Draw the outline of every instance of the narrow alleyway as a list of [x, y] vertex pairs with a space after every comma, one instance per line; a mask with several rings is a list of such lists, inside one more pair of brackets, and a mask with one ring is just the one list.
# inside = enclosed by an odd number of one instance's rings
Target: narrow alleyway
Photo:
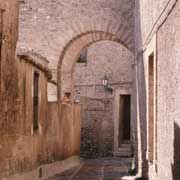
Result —
[[46, 179], [47, 180], [129, 180], [134, 178], [126, 178], [128, 175], [128, 171], [131, 165], [132, 158], [119, 158], [115, 157], [113, 158], [105, 158], [89, 160], [85, 160], [80, 167], [79, 167], [72, 169], [69, 170], [61, 174], [58, 174], [50, 178]]

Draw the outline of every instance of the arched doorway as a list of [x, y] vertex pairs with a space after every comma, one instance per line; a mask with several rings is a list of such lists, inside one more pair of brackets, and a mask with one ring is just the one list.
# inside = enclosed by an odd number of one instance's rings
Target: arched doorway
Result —
[[[116, 149], [115, 143], [117, 138], [122, 140], [120, 146], [127, 141], [127, 146], [130, 145], [131, 137], [130, 114], [131, 116], [130, 107], [131, 102], [126, 98], [125, 94], [121, 93], [117, 97], [117, 90], [127, 92], [131, 92], [132, 86], [133, 72], [132, 65], [134, 61], [134, 55], [126, 48], [121, 44], [111, 41], [105, 40], [94, 43], [81, 51], [81, 54], [75, 66], [73, 75], [74, 89], [74, 101], [81, 104], [81, 157], [88, 158], [93, 158], [108, 157], [117, 154], [121, 150], [125, 149]], [[120, 96], [125, 96], [122, 107], [120, 109]], [[120, 138], [119, 133], [114, 133], [118, 127], [118, 132], [123, 132], [124, 137]], [[108, 82], [107, 86], [103, 86], [106, 84], [103, 84], [106, 79]], [[116, 117], [114, 120], [113, 115], [115, 116], [115, 109], [116, 110]], [[121, 121], [123, 121], [121, 127], [119, 127]], [[116, 104], [113, 102], [115, 101], [119, 102]], [[117, 115], [122, 113], [121, 117]]]
[[79, 36], [74, 39], [65, 47], [64, 51], [61, 55], [60, 60], [58, 66], [58, 72], [57, 76], [58, 86], [58, 98], [60, 102], [66, 93], [70, 93], [70, 96], [73, 97], [73, 79], [72, 75], [74, 71], [74, 67], [79, 56], [83, 48], [85, 48], [96, 42], [100, 41], [107, 40], [119, 43], [123, 45], [132, 52], [133, 52], [133, 42], [129, 34], [124, 32], [125, 34], [123, 37], [119, 38], [115, 35], [111, 33], [107, 32], [96, 31], [92, 32], [85, 33]]
[[[91, 32], [83, 33], [70, 41], [66, 46], [62, 54], [61, 55], [60, 60], [58, 66], [58, 77], [57, 81], [58, 83], [58, 96], [59, 108], [61, 116], [62, 130], [62, 136], [63, 142], [62, 146], [67, 148], [64, 148], [63, 154], [66, 154], [65, 157], [76, 154], [79, 154], [80, 142], [80, 138], [81, 120], [77, 119], [78, 118], [77, 114], [81, 114], [79, 111], [76, 115], [76, 111], [78, 105], [74, 101], [74, 87], [73, 74], [74, 70], [77, 60], [80, 55], [81, 51], [91, 45], [97, 42], [106, 40], [118, 43], [122, 45], [128, 49], [133, 56], [133, 41], [131, 38], [130, 33], [123, 28], [123, 26], [118, 28], [116, 27], [116, 34], [112, 34], [112, 30], [107, 29], [107, 32], [101, 31], [95, 31]], [[70, 114], [67, 112], [72, 112], [68, 119], [65, 114]], [[124, 36], [122, 36], [123, 34], [124, 32]], [[64, 126], [66, 127], [64, 130]], [[77, 139], [73, 139], [76, 137]], [[69, 151], [69, 153], [66, 152]], [[69, 136], [69, 141], [68, 139]]]

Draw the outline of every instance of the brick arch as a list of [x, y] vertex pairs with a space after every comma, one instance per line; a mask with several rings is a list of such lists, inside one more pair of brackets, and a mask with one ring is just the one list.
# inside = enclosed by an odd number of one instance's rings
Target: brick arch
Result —
[[60, 30], [61, 38], [61, 42], [59, 45], [61, 46], [60, 49], [62, 55], [66, 49], [67, 48], [69, 43], [76, 39], [84, 34], [95, 32], [105, 32], [110, 33], [115, 35], [125, 44], [127, 44], [128, 48], [133, 51], [134, 47], [134, 30], [132, 24], [133, 23], [128, 23], [128, 22], [124, 16], [120, 13], [121, 15], [118, 16], [118, 18], [113, 16], [112, 14], [104, 14], [96, 13], [89, 17], [78, 17], [78, 19], [75, 17], [71, 17], [68, 23], [64, 23], [62, 26], [64, 27]]
[[133, 53], [133, 49], [131, 48], [131, 44], [126, 43], [131, 41], [128, 40], [128, 35], [125, 34], [124, 41], [123, 40], [123, 39], [118, 38], [118, 36], [112, 33], [100, 31], [93, 31], [95, 32], [90, 32], [84, 33], [76, 37], [68, 43], [64, 49], [64, 52], [61, 54], [58, 66], [58, 96], [60, 101], [66, 92], [71, 92], [72, 97], [73, 95], [73, 86], [74, 88], [73, 81], [73, 77], [74, 67], [81, 51], [84, 48], [96, 42], [100, 41], [107, 40], [119, 43], [123, 45]]
[[[134, 51], [134, 35], [133, 28], [131, 27], [123, 16], [119, 17], [118, 21], [110, 16], [107, 20], [105, 17], [100, 17], [96, 16], [96, 18], [92, 17], [88, 22], [81, 19], [81, 21], [75, 21], [66, 29], [71, 29], [73, 35], [71, 35], [71, 39], [66, 41], [66, 45], [64, 47], [61, 51], [60, 59], [59, 59], [58, 63], [57, 72], [58, 94], [58, 98], [60, 101], [62, 96], [63, 97], [65, 92], [71, 92], [72, 96], [73, 94], [73, 78], [74, 66], [80, 53], [82, 49], [96, 42], [104, 40], [108, 40], [113, 41], [119, 43], [123, 45], [133, 53]], [[71, 34], [70, 31], [69, 34]]]

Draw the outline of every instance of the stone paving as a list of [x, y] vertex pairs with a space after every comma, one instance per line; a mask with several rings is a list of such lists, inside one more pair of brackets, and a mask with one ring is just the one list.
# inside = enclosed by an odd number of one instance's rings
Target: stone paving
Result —
[[48, 180], [123, 180], [125, 179], [126, 180], [126, 178], [122, 178], [128, 175], [128, 171], [131, 165], [131, 160], [133, 159], [127, 158], [117, 158], [112, 157], [114, 158], [106, 158], [89, 160], [85, 160], [79, 169], [77, 168], [72, 169], [65, 172], [61, 174], [58, 174], [52, 177], [47, 179]]

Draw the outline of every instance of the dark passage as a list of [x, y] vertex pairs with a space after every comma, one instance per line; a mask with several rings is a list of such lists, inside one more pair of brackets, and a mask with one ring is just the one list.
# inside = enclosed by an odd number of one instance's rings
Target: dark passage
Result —
[[125, 141], [130, 141], [131, 137], [131, 129], [130, 124], [131, 124], [130, 120], [131, 112], [130, 113], [131, 105], [131, 96], [129, 95], [121, 95], [120, 98], [120, 111], [119, 128], [119, 146], [121, 146], [121, 144]]
[[172, 164], [172, 170], [173, 180], [179, 180], [180, 178], [180, 128], [178, 124], [176, 123], [174, 123], [174, 164]]
[[131, 99], [130, 95], [124, 95], [123, 98], [124, 104], [124, 108], [123, 123], [123, 139], [126, 140], [130, 140], [131, 133], [130, 132], [130, 109]]
[[38, 107], [39, 103], [39, 72], [35, 71], [34, 74], [34, 84], [33, 88], [34, 87], [33, 91], [34, 95], [33, 110], [33, 128], [34, 132], [36, 130], [38, 130], [38, 119], [39, 105]]

